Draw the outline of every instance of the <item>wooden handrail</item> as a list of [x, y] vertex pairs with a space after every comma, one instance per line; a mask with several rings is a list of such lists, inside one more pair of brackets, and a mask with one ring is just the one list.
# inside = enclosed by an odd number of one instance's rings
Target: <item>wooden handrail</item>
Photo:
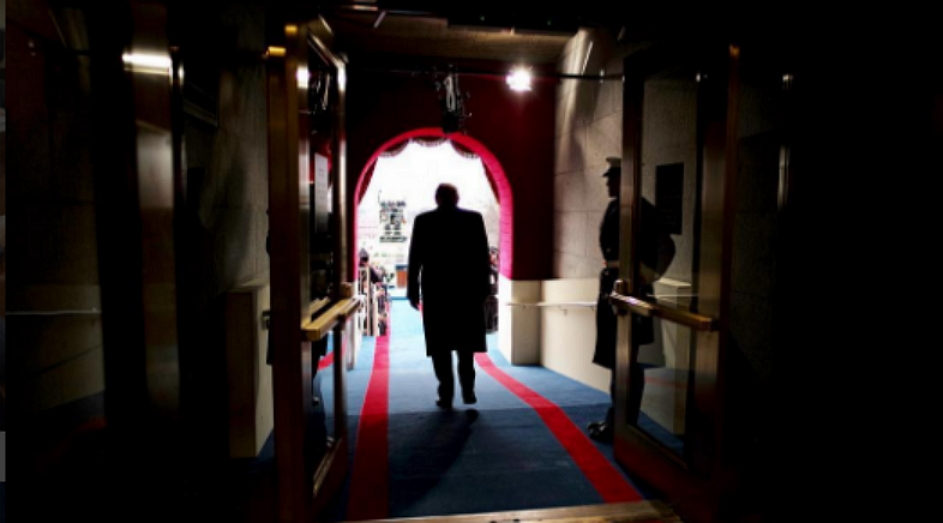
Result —
[[316, 341], [321, 339], [332, 329], [339, 324], [346, 322], [362, 305], [361, 297], [353, 297], [339, 300], [331, 306], [316, 318], [307, 322], [302, 325], [302, 338], [308, 341]]
[[314, 315], [327, 306], [332, 302], [329, 298], [323, 298], [312, 301], [308, 306], [307, 311], [305, 316], [306, 320], [301, 322], [303, 324], [310, 320]]

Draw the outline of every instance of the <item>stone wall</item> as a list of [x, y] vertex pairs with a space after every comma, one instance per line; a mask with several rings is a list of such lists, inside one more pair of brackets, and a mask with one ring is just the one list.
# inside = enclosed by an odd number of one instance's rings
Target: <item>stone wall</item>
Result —
[[[603, 173], [608, 167], [605, 157], [622, 155], [622, 82], [619, 78], [596, 81], [581, 79], [563, 79], [558, 86], [556, 105], [555, 152], [554, 171], [553, 278], [576, 278], [597, 277], [602, 263], [599, 241], [599, 226], [609, 200]], [[607, 75], [621, 75], [623, 58], [644, 46], [637, 44], [618, 43], [615, 35], [605, 30], [581, 30], [566, 46], [558, 68], [563, 74]]]

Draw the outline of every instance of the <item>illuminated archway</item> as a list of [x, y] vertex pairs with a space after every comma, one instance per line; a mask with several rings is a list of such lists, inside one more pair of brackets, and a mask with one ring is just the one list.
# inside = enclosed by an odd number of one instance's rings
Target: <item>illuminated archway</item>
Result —
[[[509, 279], [513, 273], [513, 195], [503, 168], [498, 160], [485, 146], [475, 139], [460, 133], [446, 134], [439, 128], [421, 128], [401, 134], [385, 143], [374, 152], [367, 162], [359, 175], [354, 195], [354, 209], [358, 208], [370, 182], [378, 159], [386, 151], [398, 148], [412, 138], [445, 138], [469, 152], [476, 154], [481, 160], [484, 167], [485, 174], [495, 194], [499, 207], [499, 225], [500, 229], [499, 240], [499, 272]], [[353, 212], [353, 240], [349, 259], [356, 260], [357, 232], [357, 213]]]

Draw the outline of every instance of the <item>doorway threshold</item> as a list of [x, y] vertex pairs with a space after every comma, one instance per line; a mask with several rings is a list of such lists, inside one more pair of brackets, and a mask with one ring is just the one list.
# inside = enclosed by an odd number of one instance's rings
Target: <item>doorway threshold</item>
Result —
[[624, 523], [684, 523], [671, 508], [662, 501], [638, 501], [632, 502], [590, 505], [556, 508], [454, 515], [368, 520], [357, 523], [429, 523], [433, 522], [462, 523], [593, 523], [615, 522]]

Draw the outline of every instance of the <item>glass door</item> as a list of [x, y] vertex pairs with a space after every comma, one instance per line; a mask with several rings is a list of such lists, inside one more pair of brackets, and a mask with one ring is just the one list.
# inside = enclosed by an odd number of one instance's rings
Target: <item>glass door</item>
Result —
[[686, 521], [712, 521], [731, 510], [750, 511], [768, 471], [770, 457], [760, 443], [772, 412], [764, 391], [770, 389], [772, 354], [783, 315], [773, 315], [788, 289], [782, 289], [787, 258], [780, 253], [791, 186], [793, 72], [782, 54], [754, 42], [740, 46], [721, 42], [688, 47], [655, 47], [625, 60], [623, 171], [621, 193], [622, 249], [619, 266], [626, 267], [611, 299], [620, 312], [616, 375], [616, 425], [615, 454], [618, 461], [661, 491]]
[[685, 452], [687, 403], [691, 365], [693, 328], [682, 315], [665, 317], [667, 311], [692, 312], [696, 306], [698, 289], [693, 285], [698, 247], [695, 228], [696, 224], [698, 183], [697, 112], [699, 85], [696, 68], [687, 64], [649, 76], [644, 82], [643, 101], [640, 198], [636, 204], [639, 214], [633, 255], [638, 261], [635, 278], [639, 283], [636, 296], [648, 304], [659, 306], [661, 314], [636, 314], [632, 317], [634, 350], [630, 361], [632, 424], [670, 451], [683, 456]]

